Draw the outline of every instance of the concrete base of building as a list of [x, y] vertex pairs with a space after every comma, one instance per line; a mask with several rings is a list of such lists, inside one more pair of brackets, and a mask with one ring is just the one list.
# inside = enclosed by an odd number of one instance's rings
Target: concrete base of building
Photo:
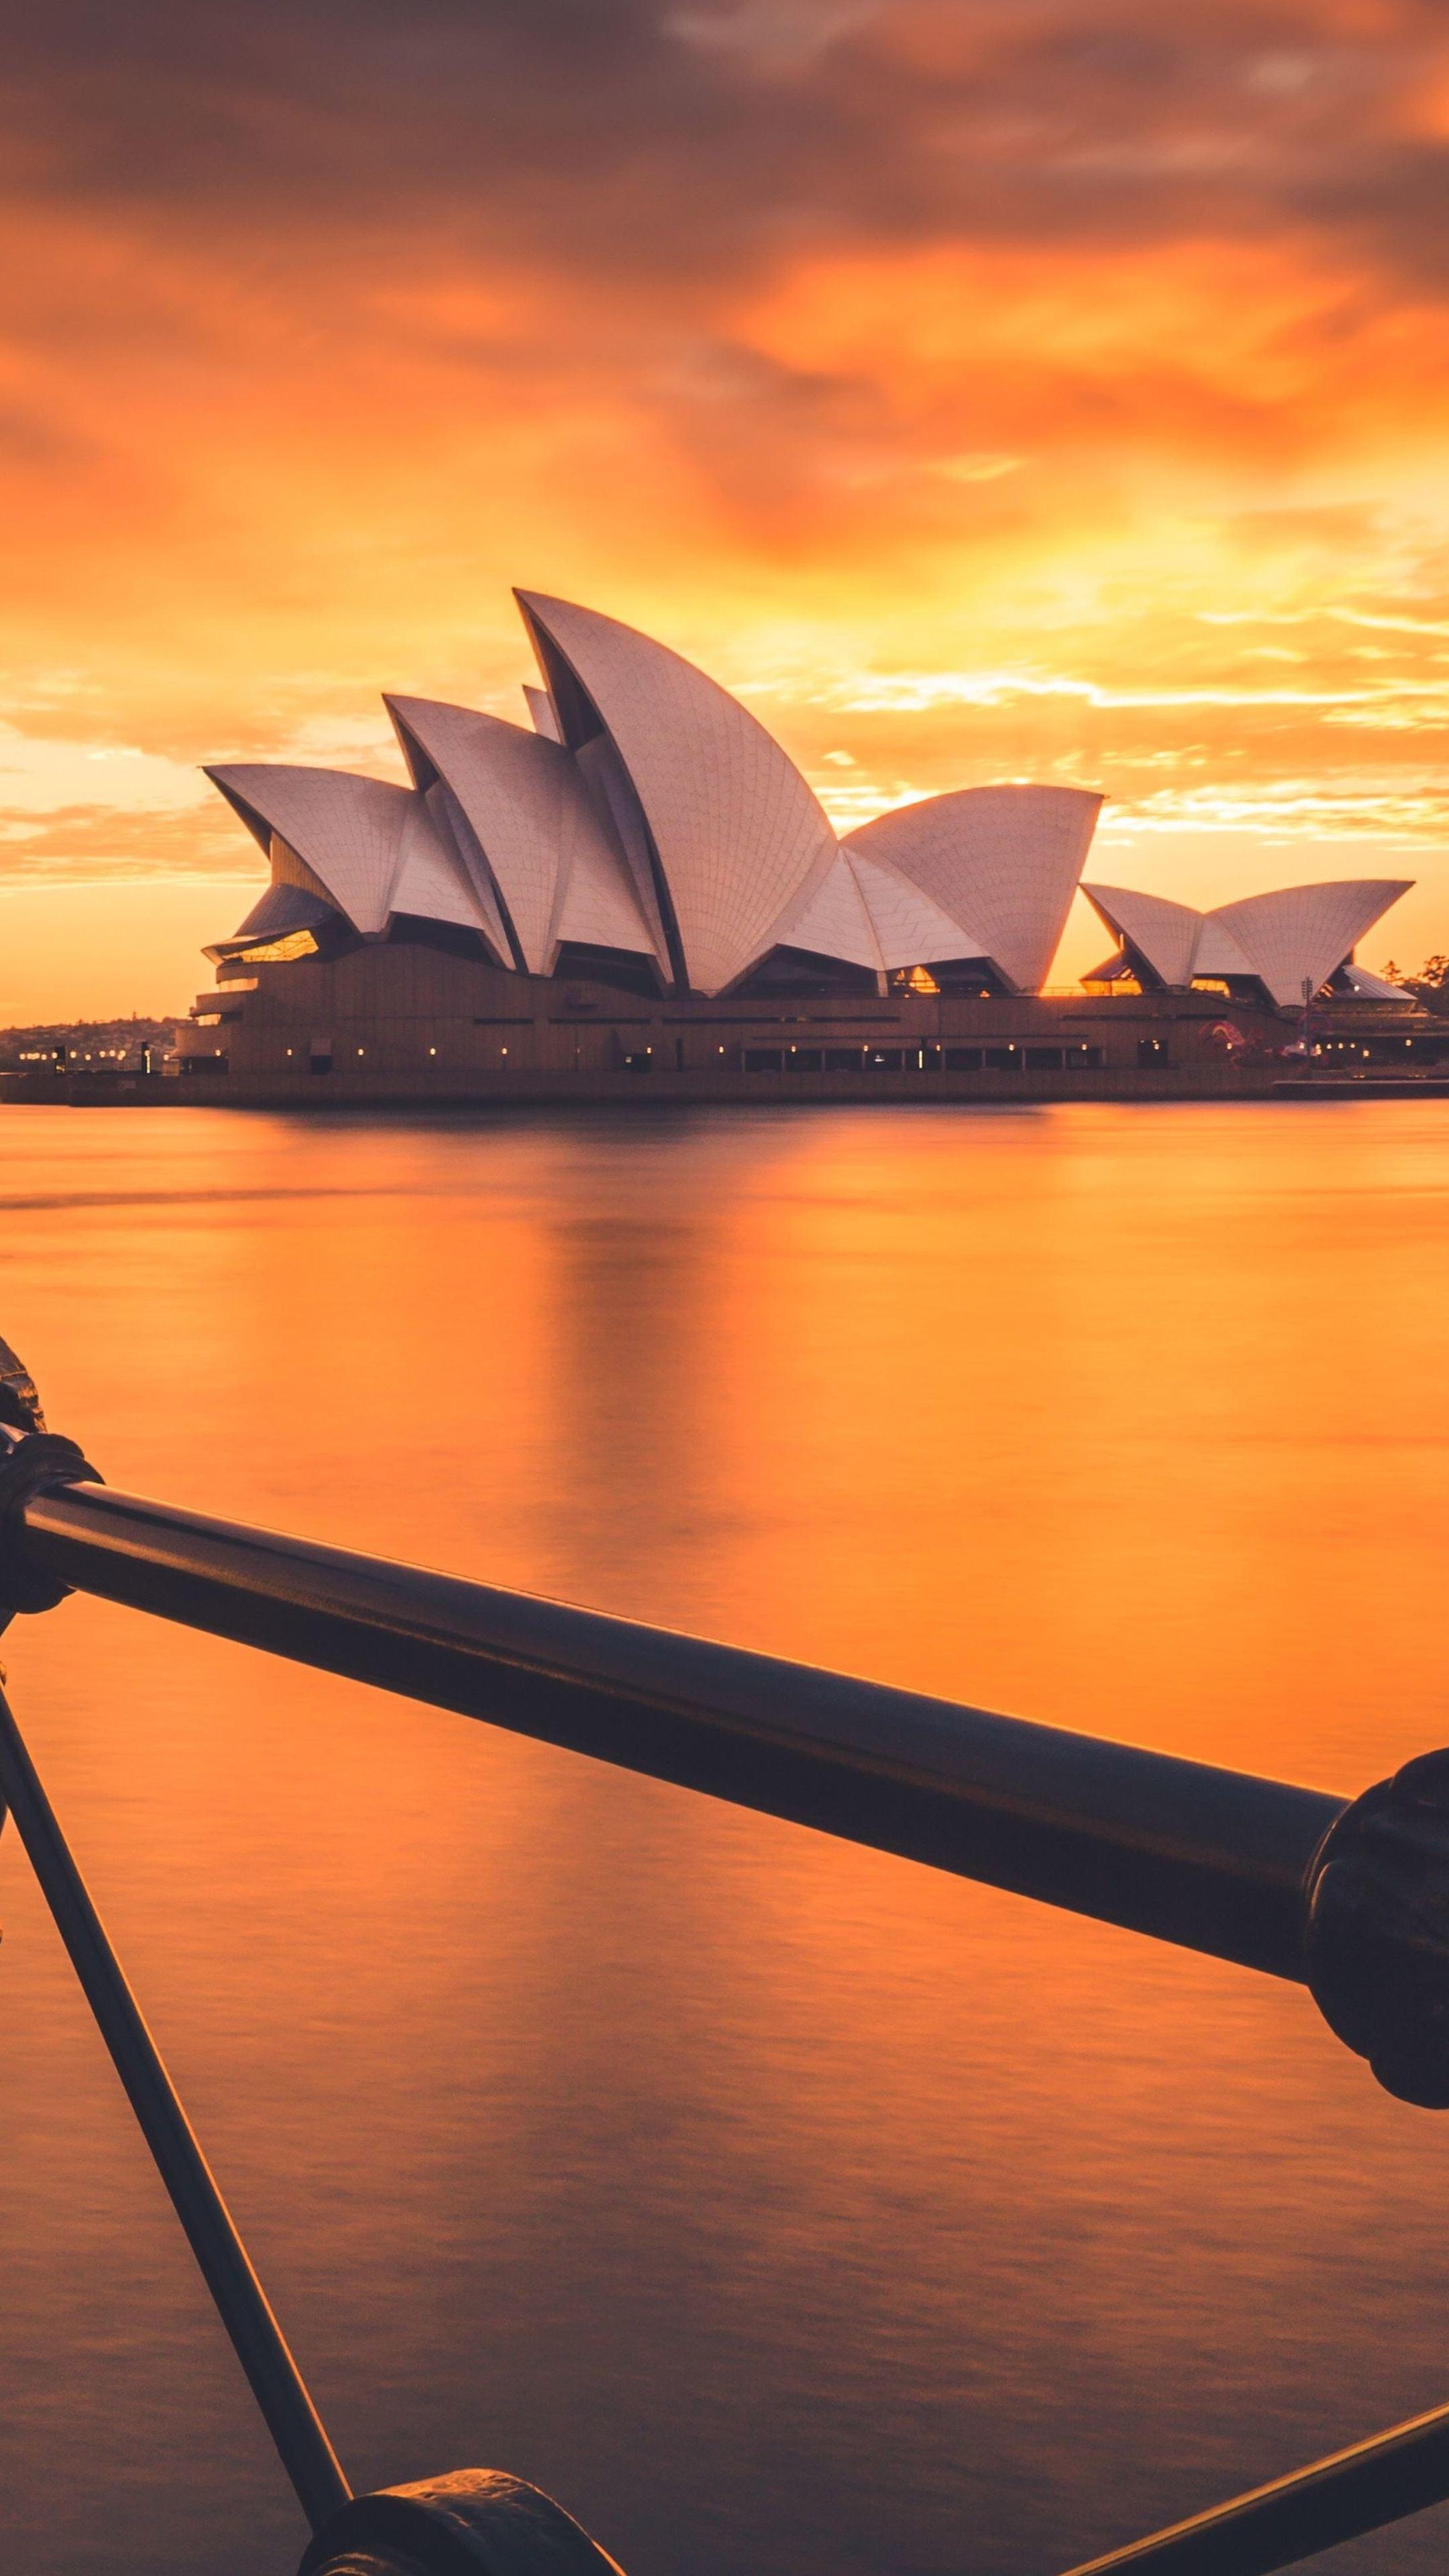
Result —
[[517, 974], [419, 942], [371, 941], [338, 956], [227, 964], [178, 1033], [174, 1072], [158, 1078], [39, 1071], [4, 1084], [4, 1096], [118, 1106], [169, 1103], [266, 1109], [433, 1108], [922, 1102], [1000, 1105], [1057, 1101], [1262, 1098], [1355, 1078], [1419, 1089], [1449, 1064], [1449, 1024], [1410, 1004], [1355, 1001], [1314, 1007], [1311, 1057], [1284, 1053], [1300, 1041], [1300, 1016], [1219, 992], [1004, 994], [776, 988], [708, 997]]
[[179, 1080], [186, 1093], [241, 1105], [653, 1103], [974, 1102], [1263, 1096], [1302, 1071], [1428, 1073], [1449, 1050], [1449, 1027], [1410, 1005], [1348, 1004], [1314, 1018], [1326, 1058], [1284, 1058], [1299, 1036], [1299, 1017], [1219, 992], [998, 995], [909, 988], [888, 992], [815, 984], [705, 996], [628, 990], [602, 981], [524, 976], [421, 944], [380, 940], [339, 955], [226, 967], [178, 1037]]

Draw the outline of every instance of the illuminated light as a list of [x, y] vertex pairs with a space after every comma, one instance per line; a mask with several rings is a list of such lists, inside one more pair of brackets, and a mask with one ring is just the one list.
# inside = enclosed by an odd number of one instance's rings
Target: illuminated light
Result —
[[289, 1046], [285, 1051], [286, 1057], [291, 1058], [293, 1054], [293, 1049]]
[[357, 1055], [359, 1058], [363, 1056], [365, 1052], [363, 1047], [359, 1046], [356, 1051]]
[[436, 1057], [437, 1053], [437, 1049], [436, 1046], [431, 1046], [428, 1051], [430, 1057]]
[[238, 953], [236, 963], [261, 963], [286, 962], [317, 953], [318, 943], [311, 930], [301, 929], [274, 941], [261, 944]]

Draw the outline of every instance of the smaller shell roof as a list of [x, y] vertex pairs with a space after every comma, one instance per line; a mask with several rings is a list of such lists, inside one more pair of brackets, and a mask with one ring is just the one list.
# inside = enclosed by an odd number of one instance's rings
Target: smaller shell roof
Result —
[[1132, 945], [1167, 986], [1186, 986], [1191, 980], [1204, 917], [1197, 910], [1161, 896], [1084, 882], [1081, 889], [1108, 929], [1118, 938]]
[[235, 764], [208, 768], [206, 773], [269, 853], [273, 834], [288, 846], [360, 934], [381, 936], [394, 912], [419, 913], [487, 933], [488, 926], [457, 856], [439, 833], [419, 793], [358, 774], [269, 764]]
[[972, 943], [971, 953], [989, 957], [1021, 992], [1040, 989], [1058, 946], [1103, 800], [1095, 792], [1056, 786], [1006, 785], [955, 791], [892, 809], [846, 835], [847, 850], [888, 861], [945, 912]]
[[268, 852], [275, 831], [301, 858], [360, 933], [378, 935], [386, 928], [390, 893], [404, 827], [415, 800], [409, 790], [357, 774], [313, 768], [265, 764], [234, 764], [205, 770]]
[[1276, 1001], [1286, 1005], [1303, 1000], [1305, 984], [1312, 995], [1389, 907], [1411, 888], [1412, 880], [1342, 880], [1274, 890], [1220, 907], [1208, 918], [1228, 931]]
[[1278, 1005], [1291, 1005], [1318, 991], [1330, 975], [1349, 958], [1356, 942], [1409, 887], [1411, 881], [1341, 880], [1281, 889], [1232, 902], [1205, 913], [1155, 895], [1094, 885], [1082, 887], [1108, 928], [1138, 951], [1169, 986], [1184, 988], [1196, 977], [1252, 977], [1259, 981]]

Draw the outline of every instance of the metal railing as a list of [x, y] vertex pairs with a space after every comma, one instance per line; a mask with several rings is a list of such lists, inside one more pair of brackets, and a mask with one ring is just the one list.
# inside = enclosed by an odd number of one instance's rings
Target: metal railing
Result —
[[[128, 1496], [107, 1488], [73, 1443], [47, 1434], [29, 1376], [0, 1342], [0, 1628], [81, 1590], [788, 1820], [1304, 1984], [1332, 2028], [1394, 2094], [1429, 2107], [1449, 2107], [1449, 1753], [1426, 1755], [1354, 1800], [1057, 1730]], [[174, 2207], [313, 2533], [300, 2576], [467, 2576], [601, 2576], [615, 2564], [548, 2496], [503, 2472], [475, 2470], [355, 2499], [130, 1990], [1, 1692], [0, 1821], [8, 1808]], [[1072, 2572], [1173, 2571], [1173, 2576], [1261, 2576], [1449, 2497], [1449, 2406], [1383, 2433]]]

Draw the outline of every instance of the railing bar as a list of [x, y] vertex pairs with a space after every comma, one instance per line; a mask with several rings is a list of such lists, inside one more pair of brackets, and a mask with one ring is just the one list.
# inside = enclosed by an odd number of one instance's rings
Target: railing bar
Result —
[[1304, 1887], [1316, 1853], [1347, 1802], [1317, 1791], [1016, 1719], [496, 1587], [187, 1512], [82, 1480], [33, 1491], [23, 1505], [23, 1561], [45, 1578], [810, 1827], [1281, 1976], [1302, 1980]]
[[0, 1788], [133, 2111], [310, 2526], [316, 2532], [352, 2494], [302, 2378], [116, 1956], [34, 1767], [8, 1702], [0, 1689]]
[[1449, 2404], [1386, 2430], [1168, 2528], [1070, 2569], [1069, 2576], [1149, 2576], [1265, 2576], [1449, 2500]]

